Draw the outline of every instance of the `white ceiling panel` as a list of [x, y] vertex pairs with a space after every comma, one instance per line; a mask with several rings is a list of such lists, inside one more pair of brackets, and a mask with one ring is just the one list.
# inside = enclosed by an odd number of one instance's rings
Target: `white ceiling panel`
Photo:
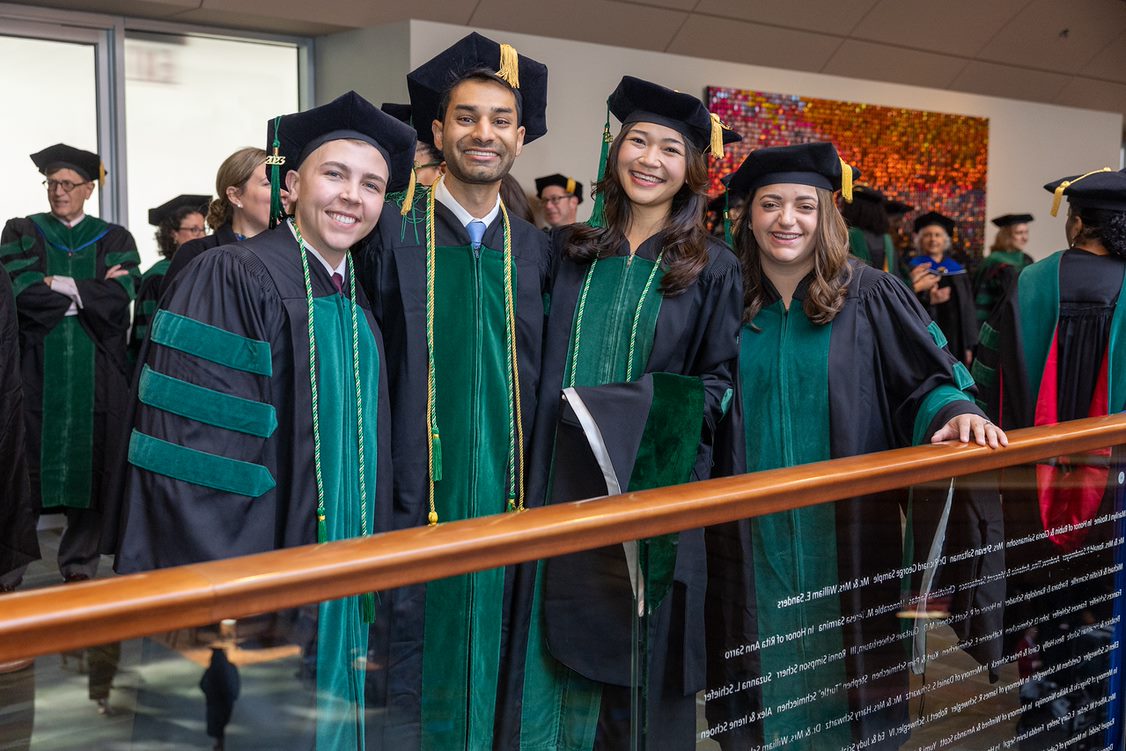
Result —
[[1057, 95], [1072, 78], [1063, 74], [1044, 72], [986, 62], [974, 61], [968, 64], [948, 87], [955, 90], [986, 95], [1016, 99], [1030, 99], [1044, 101], [1054, 101]]
[[713, 20], [692, 15], [666, 50], [673, 53], [708, 58], [718, 58], [731, 61], [797, 70], [818, 71], [828, 62], [843, 40], [832, 36], [792, 30], [739, 21], [727, 21], [718, 25]]
[[978, 56], [982, 60], [1064, 73], [1077, 73], [1089, 64], [1116, 39], [1126, 32], [1126, 3], [1121, 0], [1034, 0], [1012, 19]]
[[715, 23], [723, 23], [723, 19], [735, 19], [756, 22], [765, 25], [820, 32], [846, 37], [853, 28], [879, 0], [856, 0], [848, 2], [837, 0], [806, 0], [802, 2], [781, 2], [767, 3], [744, 0], [700, 0], [695, 9], [696, 14], [704, 16], [716, 16]]
[[472, 15], [472, 25], [479, 26], [638, 49], [663, 50], [688, 16], [685, 12], [654, 7], [640, 3], [610, 2], [606, 0], [571, 0], [549, 3], [530, 3], [523, 0], [481, 0], [477, 9]]
[[820, 72], [852, 78], [874, 80], [937, 88], [947, 88], [967, 64], [966, 59], [921, 51], [856, 40], [847, 40], [840, 47]]

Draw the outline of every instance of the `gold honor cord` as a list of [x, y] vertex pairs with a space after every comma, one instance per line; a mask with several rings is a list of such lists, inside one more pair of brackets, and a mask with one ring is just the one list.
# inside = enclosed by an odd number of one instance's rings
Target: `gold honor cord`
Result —
[[[506, 507], [510, 510], [523, 511], [525, 502], [523, 469], [524, 459], [524, 439], [515, 320], [515, 303], [512, 276], [513, 267], [510, 220], [506, 209], [502, 201], [500, 207], [503, 223], [504, 294], [507, 354], [506, 378], [510, 409], [508, 446], [509, 482]], [[426, 419], [428, 460], [428, 525], [436, 525], [439, 520], [435, 497], [435, 482], [441, 481], [441, 450], [440, 433], [436, 413], [436, 387], [434, 343], [436, 256], [435, 229], [435, 192], [442, 175], [427, 194], [426, 225], [426, 338], [428, 362]]]
[[[576, 316], [574, 337], [569, 358], [569, 370], [568, 385], [569, 389], [575, 387], [577, 363], [580, 347], [581, 336], [585, 313], [586, 302], [594, 270], [599, 258], [594, 258], [586, 274], [581, 292]], [[650, 272], [636, 305], [631, 324], [630, 340], [625, 377], [628, 382], [634, 379], [633, 371], [634, 357], [638, 327], [643, 307], [657, 272], [660, 268], [663, 257], [664, 248], [658, 255]]]

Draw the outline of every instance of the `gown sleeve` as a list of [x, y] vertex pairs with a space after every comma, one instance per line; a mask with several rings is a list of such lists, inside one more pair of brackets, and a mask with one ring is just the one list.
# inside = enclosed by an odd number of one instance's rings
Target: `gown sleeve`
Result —
[[19, 349], [19, 332], [12, 285], [6, 273], [0, 271], [0, 575], [40, 558], [36, 530], [36, 516], [30, 502], [24, 440], [22, 392]]
[[[947, 341], [938, 325], [929, 319], [913, 293], [889, 275], [857, 268], [856, 273], [861, 275], [860, 301], [868, 328], [874, 340], [882, 389], [890, 406], [896, 445], [903, 446], [924, 443], [944, 424], [959, 413], [983, 414], [973, 401], [974, 383], [967, 368], [946, 349]], [[877, 274], [876, 279], [868, 279], [869, 274]]]
[[13, 219], [6, 224], [0, 236], [0, 262], [10, 277], [23, 335], [42, 338], [62, 321], [71, 303], [69, 298], [52, 290], [43, 281], [45, 277], [45, 256], [41, 251], [41, 245], [35, 234], [30, 220]]
[[739, 340], [743, 307], [743, 292], [740, 268], [733, 255], [725, 248], [711, 250], [719, 255], [718, 261], [708, 266], [702, 274], [704, 300], [699, 319], [699, 346], [689, 374], [698, 376], [702, 381], [705, 393], [704, 442], [710, 446], [713, 442], [717, 426], [729, 410], [734, 394], [735, 373], [739, 351]]
[[[78, 315], [80, 320], [98, 341], [107, 341], [116, 336], [123, 335], [129, 324], [127, 312], [129, 304], [135, 297], [140, 278], [139, 264], [140, 258], [132, 235], [122, 227], [114, 227], [101, 242], [104, 268], [99, 267], [98, 278], [75, 280], [82, 302]], [[119, 264], [128, 274], [110, 280], [104, 279], [106, 271]]]
[[274, 457], [279, 407], [283, 412], [292, 395], [276, 392], [275, 374], [292, 366], [286, 363], [280, 297], [260, 260], [246, 249], [231, 246], [206, 254], [176, 280], [153, 319], [136, 387], [136, 415], [130, 437], [118, 571], [132, 571], [246, 554], [275, 548], [277, 463]]

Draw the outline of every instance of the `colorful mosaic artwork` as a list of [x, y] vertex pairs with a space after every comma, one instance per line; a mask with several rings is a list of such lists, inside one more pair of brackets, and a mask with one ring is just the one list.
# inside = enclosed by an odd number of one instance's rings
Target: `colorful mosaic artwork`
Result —
[[709, 109], [743, 137], [743, 142], [729, 146], [725, 158], [712, 163], [711, 196], [723, 192], [719, 179], [735, 169], [752, 149], [823, 140], [834, 142], [844, 160], [860, 169], [861, 180], [883, 191], [890, 198], [916, 207], [906, 218], [909, 223], [919, 213], [936, 210], [958, 220], [953, 248], [980, 258], [983, 244], [988, 145], [988, 118], [983, 118], [711, 86], [706, 93]]

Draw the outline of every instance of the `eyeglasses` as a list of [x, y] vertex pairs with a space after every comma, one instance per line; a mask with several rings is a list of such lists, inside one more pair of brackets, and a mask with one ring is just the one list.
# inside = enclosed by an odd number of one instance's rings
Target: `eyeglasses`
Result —
[[187, 233], [194, 237], [201, 237], [205, 235], [205, 229], [202, 227], [176, 227], [177, 231]]
[[441, 166], [441, 161], [436, 161], [423, 164], [414, 164], [414, 170], [416, 171], [429, 168], [437, 168]]
[[557, 196], [554, 197], [541, 199], [544, 204], [549, 204], [554, 205], [564, 201], [575, 197], [574, 195], [568, 194], [567, 195]]
[[48, 192], [52, 192], [61, 187], [64, 192], [68, 194], [78, 187], [89, 183], [93, 181], [86, 181], [77, 183], [67, 180], [47, 180], [42, 181], [42, 185], [46, 187]]

